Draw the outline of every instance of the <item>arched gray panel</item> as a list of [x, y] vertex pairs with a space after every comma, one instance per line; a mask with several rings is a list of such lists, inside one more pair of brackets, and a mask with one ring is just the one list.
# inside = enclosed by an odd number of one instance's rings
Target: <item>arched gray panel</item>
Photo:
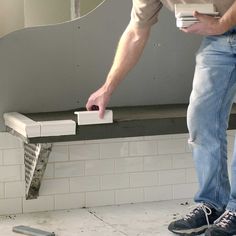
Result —
[[[51, 26], [24, 29], [10, 34], [0, 39], [0, 129], [4, 129], [2, 114], [9, 111], [28, 112], [41, 112], [72, 109], [85, 106], [88, 96], [103, 83], [112, 62], [118, 40], [129, 21], [132, 1], [122, 0], [107, 0], [94, 11], [86, 16], [72, 22]], [[151, 38], [142, 58], [135, 69], [131, 72], [115, 93], [110, 104], [115, 106], [132, 105], [179, 103], [187, 102], [191, 87], [194, 65], [194, 54], [199, 44], [199, 38], [179, 32], [175, 25], [175, 18], [167, 10], [163, 10], [158, 24], [154, 26]]]

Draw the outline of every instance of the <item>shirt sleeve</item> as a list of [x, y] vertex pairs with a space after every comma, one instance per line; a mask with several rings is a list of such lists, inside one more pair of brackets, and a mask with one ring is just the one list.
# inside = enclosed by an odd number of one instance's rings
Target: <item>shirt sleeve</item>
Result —
[[158, 21], [158, 15], [163, 5], [160, 0], [133, 0], [133, 5], [131, 13], [131, 23], [134, 24], [139, 27], [150, 26], [154, 24]]

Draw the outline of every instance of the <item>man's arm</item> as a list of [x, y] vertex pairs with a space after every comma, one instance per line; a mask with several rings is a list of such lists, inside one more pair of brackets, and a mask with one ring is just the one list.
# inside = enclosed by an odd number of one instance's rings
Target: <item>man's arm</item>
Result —
[[117, 50], [114, 60], [113, 64], [105, 82], [104, 85], [91, 95], [86, 105], [87, 110], [92, 110], [92, 106], [99, 106], [99, 114], [100, 118], [103, 118], [106, 107], [110, 99], [111, 95], [118, 85], [125, 77], [130, 70], [135, 66], [139, 59], [148, 40], [151, 26], [144, 27], [140, 28], [133, 25], [134, 24], [129, 24], [120, 39]]
[[193, 25], [187, 28], [182, 28], [181, 30], [187, 33], [194, 33], [202, 35], [219, 35], [224, 33], [233, 27], [236, 26], [236, 0], [231, 7], [228, 10], [220, 19], [216, 19], [213, 17], [198, 13], [199, 12], [194, 12], [193, 16], [197, 18], [200, 22]]

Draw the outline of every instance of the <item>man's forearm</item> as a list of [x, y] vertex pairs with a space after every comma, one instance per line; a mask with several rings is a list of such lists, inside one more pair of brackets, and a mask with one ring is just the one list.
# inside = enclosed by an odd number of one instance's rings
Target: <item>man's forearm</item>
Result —
[[226, 31], [235, 26], [236, 26], [236, 0], [233, 4], [223, 16], [221, 17], [220, 22], [224, 27], [225, 27]]
[[134, 28], [134, 26], [129, 25], [123, 34], [120, 40], [112, 67], [108, 75], [105, 85], [104, 85], [107, 89], [109, 93], [112, 93], [119, 83], [123, 80], [126, 75], [135, 65], [138, 61], [142, 53], [150, 34], [150, 27], [146, 28], [138, 29], [139, 28]]

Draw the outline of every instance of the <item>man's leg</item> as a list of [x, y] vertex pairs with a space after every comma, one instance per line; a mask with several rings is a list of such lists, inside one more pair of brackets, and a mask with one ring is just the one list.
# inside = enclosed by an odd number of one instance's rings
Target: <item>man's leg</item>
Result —
[[193, 89], [191, 94], [187, 117], [188, 127], [190, 135], [189, 142], [193, 152], [193, 156], [199, 182], [199, 190], [195, 197], [195, 202], [205, 204], [194, 210], [183, 219], [170, 224], [169, 229], [173, 232], [184, 235], [197, 235], [207, 230], [208, 224], [212, 224], [223, 212], [229, 200], [230, 188], [227, 167], [227, 148], [226, 133], [229, 115], [236, 91], [235, 63], [236, 59], [229, 44], [226, 36], [220, 36], [218, 37], [207, 37], [203, 42], [196, 58], [196, 68], [193, 83]]

